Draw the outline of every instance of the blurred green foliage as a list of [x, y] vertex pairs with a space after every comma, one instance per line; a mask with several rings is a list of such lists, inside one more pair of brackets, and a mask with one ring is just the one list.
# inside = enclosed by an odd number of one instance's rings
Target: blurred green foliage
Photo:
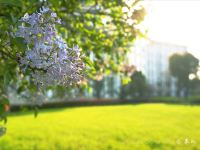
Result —
[[141, 71], [136, 71], [132, 74], [131, 78], [131, 82], [127, 82], [129, 83], [121, 86], [121, 90], [120, 97], [123, 98], [133, 98], [139, 96], [139, 97], [143, 97], [147, 94], [148, 88], [148, 87], [145, 76], [143, 75]]
[[[38, 10], [42, 6], [48, 6], [54, 11], [55, 11], [62, 21], [62, 25], [57, 26], [59, 34], [63, 36], [70, 47], [71, 46], [76, 43], [81, 47], [82, 51], [85, 55], [85, 62], [88, 68], [86, 71], [86, 77], [95, 79], [97, 75], [104, 75], [112, 72], [119, 73], [123, 75], [122, 66], [127, 58], [126, 56], [129, 50], [129, 43], [133, 42], [138, 36], [144, 36], [136, 26], [144, 19], [145, 14], [145, 10], [139, 0], [133, 1], [133, 3], [129, 5], [123, 0], [56, 0], [50, 0], [46, 1], [36, 0], [0, 0], [0, 67], [0, 94], [7, 94], [7, 87], [12, 86], [16, 88], [19, 93], [28, 89], [34, 93], [37, 89], [31, 82], [28, 74], [22, 74], [16, 60], [18, 59], [15, 53], [24, 53], [26, 46], [21, 38], [12, 38], [11, 33], [15, 31], [18, 24], [18, 20], [26, 13], [30, 14]], [[55, 91], [62, 91], [64, 87], [56, 87], [58, 88], [50, 87]], [[123, 8], [128, 9], [128, 12], [122, 12]], [[135, 22], [131, 25], [130, 21]]]
[[175, 78], [176, 76], [177, 82], [177, 96], [181, 96], [181, 92], [184, 92], [184, 96], [188, 97], [187, 96], [189, 95], [190, 91], [195, 85], [195, 83], [199, 80], [195, 81], [195, 82], [189, 79], [189, 75], [192, 74], [196, 74], [198, 70], [199, 64], [199, 60], [194, 56], [192, 54], [188, 53], [181, 54], [175, 53], [169, 59], [169, 68], [171, 73]]

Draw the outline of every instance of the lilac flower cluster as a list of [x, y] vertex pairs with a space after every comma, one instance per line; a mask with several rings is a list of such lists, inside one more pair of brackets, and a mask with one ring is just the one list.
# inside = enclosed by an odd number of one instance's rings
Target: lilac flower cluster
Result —
[[31, 14], [32, 15], [26, 14], [20, 20], [21, 24], [18, 29], [15, 36], [24, 38], [27, 48], [24, 55], [19, 55], [19, 61], [24, 71], [28, 69], [32, 70], [31, 74], [33, 78], [36, 85], [46, 86], [53, 85], [62, 85], [66, 86], [78, 83], [83, 79], [83, 75], [84, 65], [80, 51], [78, 46], [74, 46], [71, 48], [69, 48], [63, 39], [58, 35], [56, 30], [55, 25], [61, 23], [61, 20], [57, 16], [57, 14], [53, 12], [48, 8], [42, 7], [39, 12]]

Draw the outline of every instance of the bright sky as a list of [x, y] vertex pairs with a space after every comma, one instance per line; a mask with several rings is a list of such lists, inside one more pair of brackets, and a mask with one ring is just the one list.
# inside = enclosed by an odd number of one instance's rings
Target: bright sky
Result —
[[147, 2], [150, 4], [147, 17], [146, 18], [144, 23], [148, 28], [148, 37], [153, 40], [167, 42], [175, 44], [188, 46], [188, 51], [192, 52], [196, 57], [200, 58], [200, 0], [151, 0], [151, 2]]

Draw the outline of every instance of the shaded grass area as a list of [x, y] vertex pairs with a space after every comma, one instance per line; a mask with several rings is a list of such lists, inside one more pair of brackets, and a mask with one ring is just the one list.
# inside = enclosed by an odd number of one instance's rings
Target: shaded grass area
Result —
[[141, 104], [139, 105], [97, 106], [89, 107], [53, 109], [41, 110], [38, 117], [35, 120], [33, 113], [18, 113], [10, 115], [7, 125], [7, 134], [0, 138], [0, 150], [77, 150], [132, 150], [136, 149], [145, 150], [153, 149], [164, 150], [175, 150], [173, 149], [182, 150], [187, 149], [196, 150], [200, 149], [200, 106], [177, 105], [161, 104]]

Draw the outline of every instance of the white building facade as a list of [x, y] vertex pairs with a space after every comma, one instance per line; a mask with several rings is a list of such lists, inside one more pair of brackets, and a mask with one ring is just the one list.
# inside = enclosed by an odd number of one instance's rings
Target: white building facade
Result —
[[176, 80], [170, 75], [169, 68], [169, 58], [172, 54], [177, 53], [182, 53], [187, 51], [187, 47], [184, 46], [167, 43], [154, 41], [150, 40], [144, 40], [146, 41], [142, 41], [136, 42], [134, 49], [133, 47], [133, 52], [130, 57], [131, 61], [136, 67], [138, 70], [142, 71], [146, 78], [148, 83], [152, 89], [153, 93], [153, 96], [162, 95], [162, 96], [166, 95], [175, 96], [176, 92], [176, 88], [175, 84]]

